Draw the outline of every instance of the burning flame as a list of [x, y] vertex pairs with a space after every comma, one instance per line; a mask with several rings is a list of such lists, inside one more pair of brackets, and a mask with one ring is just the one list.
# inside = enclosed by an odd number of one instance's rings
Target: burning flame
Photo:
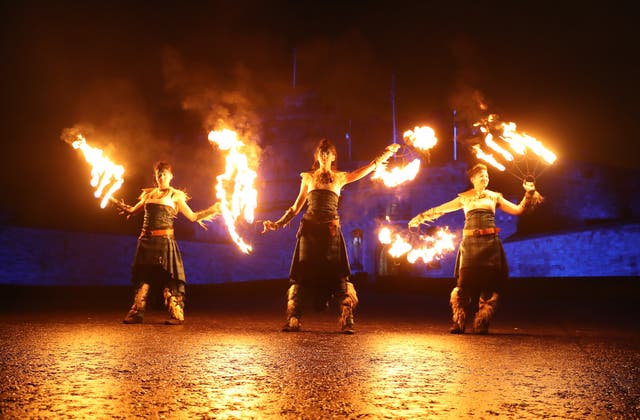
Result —
[[414, 248], [407, 253], [407, 260], [413, 265], [418, 259], [422, 259], [425, 264], [435, 260], [440, 260], [445, 253], [455, 250], [453, 239], [456, 237], [448, 231], [448, 227], [438, 230], [434, 236], [425, 236], [421, 235], [420, 238], [424, 244]]
[[393, 257], [398, 258], [406, 254], [408, 263], [414, 264], [419, 258], [425, 263], [441, 259], [446, 253], [455, 250], [453, 240], [456, 236], [449, 232], [448, 227], [442, 228], [436, 232], [434, 236], [424, 235], [420, 234], [412, 238], [408, 238], [406, 233], [402, 234], [392, 231], [388, 226], [381, 228], [378, 234], [378, 238], [381, 244], [389, 245], [388, 253]]
[[380, 165], [373, 174], [372, 179], [381, 179], [387, 187], [394, 187], [406, 182], [414, 179], [419, 171], [420, 167], [420, 160], [417, 158], [403, 167], [393, 167], [390, 171], [386, 164]]
[[533, 151], [536, 155], [541, 157], [546, 162], [550, 164], [554, 163], [556, 159], [556, 155], [552, 152], [544, 147], [540, 141], [524, 133], [518, 133], [516, 130], [516, 124], [512, 122], [502, 124], [503, 130], [502, 138], [510, 144], [520, 144], [527, 147]]
[[417, 126], [412, 130], [408, 130], [404, 132], [403, 137], [406, 143], [420, 150], [426, 151], [432, 148], [436, 145], [437, 141], [436, 135], [434, 130], [427, 126], [423, 126], [419, 127]]
[[123, 182], [124, 167], [120, 165], [116, 165], [106, 157], [101, 149], [90, 146], [82, 135], [78, 133], [76, 140], [70, 143], [74, 149], [79, 149], [83, 152], [85, 159], [92, 167], [91, 172], [92, 177], [90, 182], [91, 186], [96, 187], [94, 194], [95, 198], [101, 198], [100, 208], [105, 208], [114, 193], [122, 186]]
[[381, 243], [387, 245], [391, 245], [389, 248], [388, 253], [395, 258], [397, 258], [408, 252], [412, 249], [412, 246], [406, 241], [397, 233], [392, 233], [388, 227], [383, 227], [379, 232], [378, 236]]
[[[386, 164], [378, 165], [371, 179], [381, 179], [386, 186], [391, 187], [395, 187], [405, 182], [413, 180], [417, 175], [420, 169], [420, 159], [416, 158], [404, 166], [394, 166], [390, 170]], [[407, 130], [403, 135], [405, 143], [421, 151], [428, 151], [436, 145], [437, 141], [434, 130], [427, 126], [416, 127], [412, 130]]]
[[477, 158], [482, 160], [490, 164], [501, 171], [503, 171], [507, 168], [505, 166], [498, 162], [492, 154], [488, 154], [482, 151], [482, 150], [479, 145], [475, 144], [472, 148], [473, 149], [475, 153]]
[[251, 169], [246, 155], [241, 151], [247, 146], [239, 140], [236, 132], [228, 129], [218, 131], [211, 131], [208, 136], [209, 142], [217, 144], [219, 149], [227, 152], [225, 172], [217, 177], [216, 196], [220, 202], [222, 215], [231, 237], [243, 253], [247, 254], [252, 251], [252, 246], [246, 243], [238, 233], [236, 227], [237, 220], [241, 215], [247, 223], [253, 223], [254, 213], [257, 203], [257, 191], [254, 187], [254, 182], [257, 176], [255, 171]]
[[[509, 162], [514, 162], [514, 156], [507, 150], [496, 142], [494, 135], [490, 132], [490, 128], [494, 128], [497, 131], [501, 131], [497, 137], [502, 141], [515, 153], [522, 156], [529, 150], [538, 157], [548, 164], [553, 164], [557, 158], [555, 154], [543, 146], [541, 142], [529, 135], [517, 131], [515, 122], [502, 123], [498, 123], [496, 114], [491, 114], [484, 120], [474, 125], [479, 126], [484, 136], [484, 143], [492, 150], [502, 156], [502, 158]], [[483, 160], [502, 171], [505, 171], [505, 166], [497, 161], [492, 154], [484, 152], [478, 144], [473, 146], [477, 158]]]
[[510, 162], [514, 160], [514, 158], [512, 154], [503, 148], [497, 143], [493, 139], [493, 135], [490, 133], [488, 133], [485, 138], [485, 144], [490, 148], [501, 155], [506, 160]]

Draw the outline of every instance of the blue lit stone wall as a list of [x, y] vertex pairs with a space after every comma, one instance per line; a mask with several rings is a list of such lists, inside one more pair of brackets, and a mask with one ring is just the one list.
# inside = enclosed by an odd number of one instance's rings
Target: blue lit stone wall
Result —
[[[97, 234], [11, 227], [0, 229], [0, 284], [45, 285], [129, 285], [131, 264], [136, 245], [136, 236]], [[283, 248], [258, 244], [258, 251], [252, 255], [244, 255], [233, 245], [177, 240], [183, 257], [188, 284], [206, 284], [232, 282], [260, 279], [287, 278], [291, 252]], [[283, 236], [296, 234], [290, 230], [283, 232]]]
[[[47, 285], [129, 285], [130, 267], [137, 238], [130, 236], [82, 233], [10, 227], [2, 229], [0, 236], [0, 284]], [[504, 241], [512, 277], [561, 277], [640, 276], [640, 223], [630, 223], [576, 231], [553, 235], [542, 235], [514, 241]], [[201, 242], [179, 241], [189, 284], [205, 284], [286, 278], [295, 239], [295, 227], [274, 233], [271, 239], [259, 238], [252, 255], [241, 254], [234, 245], [210, 244]], [[393, 274], [407, 274], [441, 278], [451, 278], [455, 256], [453, 252], [438, 265], [428, 268], [421, 264], [392, 266]], [[368, 259], [366, 272], [373, 274], [376, 265], [372, 254]]]
[[512, 277], [563, 277], [640, 276], [640, 223], [629, 223], [627, 224], [615, 224], [578, 230], [558, 235], [540, 235], [504, 243]]
[[[519, 234], [518, 219], [498, 210], [496, 215], [513, 277], [639, 276], [640, 244], [638, 177], [620, 176], [601, 170], [565, 168], [549, 177], [544, 191], [547, 197], [546, 207], [535, 213], [541, 227], [554, 227], [543, 234]], [[381, 255], [376, 232], [388, 215], [391, 223], [403, 228], [410, 217], [426, 209], [450, 200], [470, 186], [465, 174], [466, 164], [455, 162], [444, 166], [423, 168], [417, 179], [403, 188], [389, 189], [367, 178], [344, 188], [340, 206], [342, 228], [354, 270], [368, 273], [370, 280], [379, 275], [410, 275], [443, 278], [452, 277], [455, 252], [450, 253], [442, 260], [428, 266], [418, 263], [413, 265]], [[0, 284], [53, 285], [129, 285], [130, 268], [136, 245], [136, 236], [62, 231], [6, 226], [0, 228]], [[193, 225], [196, 233], [193, 241], [182, 240], [178, 231], [178, 242], [183, 254], [188, 284], [204, 284], [287, 278], [300, 215], [286, 229], [262, 235], [254, 231], [244, 232], [255, 249], [251, 255], [242, 254], [234, 244], [228, 243], [228, 236], [220, 221], [215, 221], [206, 232]], [[261, 200], [256, 219], [278, 219], [293, 202], [298, 192], [299, 176], [291, 177], [261, 185]], [[465, 216], [459, 211], [438, 218], [437, 227], [449, 226], [458, 244]], [[362, 230], [361, 254], [355, 251], [352, 232], [356, 229]], [[551, 223], [559, 220], [563, 222], [564, 230]], [[505, 196], [516, 203], [521, 197]]]

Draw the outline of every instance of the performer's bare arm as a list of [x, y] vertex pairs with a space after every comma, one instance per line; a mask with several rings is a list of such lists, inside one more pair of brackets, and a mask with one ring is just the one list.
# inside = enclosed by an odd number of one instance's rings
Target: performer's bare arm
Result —
[[285, 226], [301, 211], [306, 201], [310, 187], [309, 183], [312, 179], [309, 177], [303, 177], [301, 181], [299, 193], [293, 205], [287, 209], [285, 213], [278, 221], [274, 222], [269, 220], [263, 221], [263, 233], [269, 230], [276, 230]]
[[347, 184], [361, 179], [375, 170], [377, 166], [384, 163], [400, 148], [400, 144], [391, 144], [385, 148], [384, 152], [370, 163], [353, 171], [346, 174], [345, 180], [345, 184]]
[[129, 214], [129, 216], [133, 215], [141, 211], [144, 207], [144, 200], [140, 200], [130, 209]]
[[144, 205], [144, 200], [141, 198], [136, 205], [132, 206], [126, 204], [123, 200], [119, 200], [112, 197], [110, 197], [109, 200], [117, 209], [119, 214], [126, 216], [127, 219], [142, 209]]
[[463, 204], [460, 197], [456, 197], [456, 198], [450, 201], [438, 206], [429, 209], [419, 214], [413, 218], [408, 223], [409, 227], [416, 227], [425, 222], [435, 220], [440, 217], [444, 214], [459, 210], [463, 208]]
[[[526, 211], [531, 205], [532, 207], [532, 202], [536, 200], [535, 195], [536, 194], [535, 185], [531, 182], [524, 182], [523, 187], [525, 190], [525, 194], [523, 198], [519, 204], [515, 204], [506, 199], [501, 195], [500, 196], [497, 203], [503, 211], [509, 214], [516, 215], [520, 215]], [[537, 200], [542, 201], [539, 197]], [[540, 197], [539, 194], [536, 196]]]
[[188, 220], [192, 222], [196, 222], [202, 227], [206, 230], [206, 226], [204, 223], [205, 220], [210, 220], [217, 215], [220, 214], [220, 204], [216, 203], [208, 208], [204, 210], [196, 212], [193, 211], [183, 198], [179, 198], [176, 202], [176, 206], [179, 212], [183, 214]]

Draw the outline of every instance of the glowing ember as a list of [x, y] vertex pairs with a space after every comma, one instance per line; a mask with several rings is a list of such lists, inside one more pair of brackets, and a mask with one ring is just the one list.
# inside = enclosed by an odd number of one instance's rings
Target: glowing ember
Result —
[[445, 254], [456, 249], [452, 240], [456, 237], [448, 231], [448, 227], [442, 228], [436, 232], [434, 236], [393, 232], [390, 228], [385, 226], [381, 228], [378, 234], [378, 238], [381, 244], [389, 245], [387, 252], [394, 258], [398, 258], [406, 254], [407, 261], [413, 265], [419, 259], [426, 263], [442, 259]]
[[432, 148], [436, 145], [437, 141], [435, 131], [431, 128], [427, 126], [423, 126], [421, 127], [415, 127], [414, 130], [408, 130], [404, 132], [403, 137], [406, 143], [420, 150], [426, 151]]
[[216, 196], [220, 202], [222, 215], [231, 237], [243, 253], [248, 253], [252, 251], [251, 245], [247, 244], [238, 233], [236, 227], [237, 220], [242, 216], [246, 222], [252, 223], [257, 202], [257, 191], [254, 187], [256, 172], [250, 168], [248, 157], [243, 151], [247, 146], [237, 138], [237, 132], [227, 129], [217, 131], [211, 131], [208, 136], [209, 141], [216, 144], [220, 149], [227, 152], [226, 159], [225, 172], [217, 177]]
[[420, 167], [420, 160], [416, 158], [404, 167], [394, 167], [389, 169], [386, 164], [380, 165], [375, 171], [371, 179], [381, 179], [387, 187], [394, 187], [406, 182], [414, 179], [419, 171]]
[[114, 193], [122, 186], [123, 182], [124, 167], [120, 165], [116, 165], [106, 157], [101, 149], [90, 146], [82, 135], [78, 133], [77, 140], [70, 142], [74, 149], [79, 149], [83, 152], [85, 159], [92, 167], [91, 172], [92, 177], [90, 182], [91, 186], [96, 187], [94, 194], [95, 198], [101, 198], [100, 207], [104, 209]]

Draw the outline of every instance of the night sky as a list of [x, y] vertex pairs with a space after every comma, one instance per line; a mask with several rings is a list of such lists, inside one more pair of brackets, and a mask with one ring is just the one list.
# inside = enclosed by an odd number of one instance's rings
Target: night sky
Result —
[[[395, 105], [399, 132], [424, 123], [434, 125], [442, 142], [449, 138], [452, 109], [471, 114], [478, 107], [473, 98], [481, 98], [491, 111], [536, 137], [558, 154], [559, 158], [638, 169], [638, 95], [637, 65], [638, 45], [634, 27], [639, 16], [619, 5], [560, 6], [560, 2], [495, 3], [475, 2], [391, 2], [374, 6], [366, 2], [271, 1], [103, 2], [15, 2], [2, 3], [3, 181], [10, 198], [2, 205], [2, 222], [45, 227], [87, 228], [87, 220], [100, 225], [113, 217], [97, 210], [87, 183], [87, 167], [76, 152], [59, 139], [66, 128], [80, 127], [127, 167], [129, 184], [126, 196], [131, 201], [140, 187], [152, 184], [151, 164], [158, 159], [171, 159], [177, 172], [173, 184], [195, 193], [213, 182], [211, 148], [203, 138], [218, 118], [226, 118], [251, 130], [260, 139], [259, 120], [293, 92], [293, 63], [296, 56], [296, 92], [314, 92], [322, 104], [346, 120], [390, 122], [391, 106], [391, 79], [395, 80]], [[354, 155], [368, 160], [393, 138], [390, 124], [387, 129], [368, 131], [366, 142], [354, 137]]]

